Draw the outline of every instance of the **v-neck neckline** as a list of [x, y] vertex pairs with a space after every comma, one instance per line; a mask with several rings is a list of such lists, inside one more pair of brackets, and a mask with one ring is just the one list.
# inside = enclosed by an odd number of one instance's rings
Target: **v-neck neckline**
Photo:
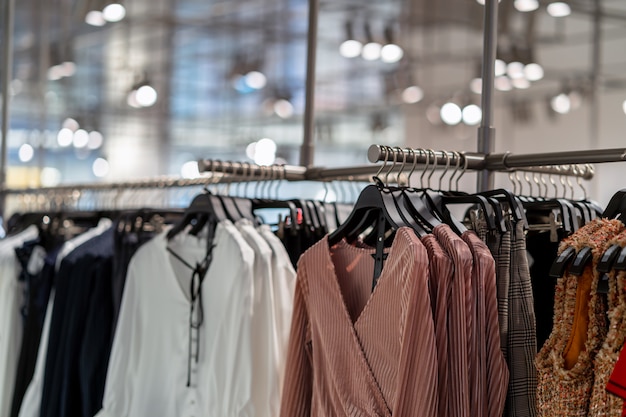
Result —
[[[186, 291], [176, 269], [173, 264], [173, 260], [180, 263], [167, 249], [170, 243], [167, 237], [168, 230], [166, 230], [161, 233], [161, 242], [164, 255], [163, 259], [168, 273], [172, 278], [173, 286], [177, 288], [179, 294], [186, 303], [191, 303], [191, 294]], [[186, 234], [179, 234], [174, 238], [176, 241], [176, 248], [174, 249], [179, 256], [181, 256], [181, 249], [182, 247], [182, 252], [192, 244], [195, 244], [190, 236]], [[215, 230], [215, 236], [219, 235], [218, 229], [222, 227], [218, 224]], [[210, 264], [205, 274], [207, 276], [211, 268]], [[190, 277], [194, 270], [189, 270], [189, 277]], [[196, 239], [201, 242], [206, 242], [204, 239]]]
[[[334, 288], [341, 301], [342, 309], [347, 320], [352, 328], [356, 329], [361, 321], [365, 320], [371, 305], [375, 299], [379, 298], [378, 293], [380, 292], [380, 288], [389, 279], [387, 277], [390, 264], [394, 263], [396, 249], [401, 234], [398, 229], [387, 254], [387, 259], [380, 275], [377, 283], [360, 312], [359, 311], [354, 320], [353, 320], [347, 305], [345, 296], [342, 289], [336, 267], [332, 258], [332, 249], [329, 245], [327, 235], [324, 239], [326, 257], [331, 269], [333, 283]], [[374, 253], [375, 249], [371, 249], [364, 247], [360, 248], [351, 245], [343, 239], [339, 244], [345, 245], [348, 248], [357, 251], [362, 251], [368, 254]]]

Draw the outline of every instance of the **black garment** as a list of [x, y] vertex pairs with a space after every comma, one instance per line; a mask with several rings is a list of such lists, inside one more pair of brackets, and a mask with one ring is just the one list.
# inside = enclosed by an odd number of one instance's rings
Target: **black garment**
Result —
[[548, 275], [553, 262], [556, 258], [559, 244], [564, 237], [563, 231], [558, 231], [558, 238], [556, 242], [552, 242], [550, 236], [550, 231], [538, 233], [528, 233], [526, 240], [526, 247], [530, 257], [529, 261], [536, 321], [537, 349], [540, 350], [552, 331], [554, 310], [554, 300], [557, 278], [553, 278]]
[[104, 383], [112, 339], [112, 299], [110, 290], [111, 282], [113, 251], [113, 229], [109, 230], [78, 247], [63, 259], [55, 280], [55, 301], [51, 319], [50, 332], [46, 359], [41, 408], [41, 417], [72, 417], [77, 416], [92, 417], [100, 407], [104, 389]]
[[54, 275], [54, 267], [59, 250], [57, 247], [48, 253], [43, 260], [43, 264], [39, 270], [32, 270], [38, 266], [33, 265], [33, 257], [42, 256], [36, 251], [45, 251], [39, 244], [39, 239], [26, 243], [15, 251], [22, 268], [19, 279], [25, 282], [25, 303], [22, 308], [23, 322], [23, 337], [21, 346], [11, 409], [11, 417], [17, 417], [21, 406], [24, 395], [33, 376], [49, 297]]
[[111, 286], [113, 305], [114, 318], [113, 323], [113, 333], [116, 326], [118, 314], [121, 306], [121, 302], [128, 266], [132, 257], [142, 245], [154, 237], [157, 233], [143, 230], [135, 231], [127, 231], [120, 227], [119, 223], [116, 223], [115, 228], [113, 268]]

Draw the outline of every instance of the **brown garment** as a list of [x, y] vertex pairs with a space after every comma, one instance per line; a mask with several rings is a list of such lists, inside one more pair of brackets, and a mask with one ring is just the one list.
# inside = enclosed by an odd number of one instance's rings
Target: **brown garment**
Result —
[[435, 227], [433, 232], [438, 241], [452, 259], [455, 268], [451, 286], [451, 293], [449, 307], [448, 339], [449, 383], [448, 387], [449, 393], [449, 416], [456, 417], [470, 417], [470, 376], [472, 371], [470, 367], [469, 358], [472, 357], [474, 327], [472, 318], [473, 304], [471, 281], [471, 276], [473, 260], [472, 254], [466, 243], [444, 223]]
[[[608, 333], [603, 344], [594, 361], [594, 382], [588, 416], [593, 417], [621, 417], [623, 412], [624, 400], [610, 392], [606, 388], [626, 340], [626, 271], [611, 271], [609, 275], [608, 309], [609, 327]], [[622, 247], [626, 247], [626, 231], [623, 231], [608, 243], [607, 247], [617, 244]]]
[[426, 248], [409, 228], [402, 228], [397, 231], [376, 288], [371, 292], [373, 269], [372, 250], [354, 247], [343, 241], [329, 249], [327, 236], [307, 250], [299, 260], [292, 323], [280, 417], [388, 416], [437, 416], [437, 356], [430, 296], [428, 287], [429, 275]]
[[558, 279], [555, 294], [555, 313], [553, 330], [536, 357], [538, 376], [537, 404], [540, 415], [544, 417], [555, 417], [584, 416], [588, 415], [594, 377], [593, 361], [606, 336], [606, 306], [601, 296], [596, 291], [599, 279], [597, 264], [607, 246], [607, 242], [625, 228], [619, 220], [596, 219], [590, 222], [562, 242], [559, 249], [559, 253], [571, 246], [579, 251], [584, 247], [591, 247], [593, 256], [593, 263], [587, 266], [582, 277], [573, 276], [568, 272]]
[[503, 354], [500, 348], [500, 330], [498, 322], [498, 308], [495, 261], [489, 249], [474, 232], [468, 231], [462, 234], [462, 239], [466, 242], [474, 257], [474, 263], [472, 271], [472, 282], [475, 310], [475, 355], [473, 359], [477, 364], [477, 385], [472, 391], [473, 396], [471, 406], [472, 416], [480, 416], [499, 417], [503, 414], [507, 393], [507, 388], [509, 377], [509, 371]]
[[427, 250], [430, 269], [430, 279], [429, 283], [435, 332], [438, 367], [438, 416], [443, 417], [450, 416], [448, 409], [449, 399], [449, 373], [448, 346], [449, 342], [448, 333], [449, 314], [448, 309], [450, 301], [452, 280], [454, 272], [454, 265], [450, 257], [443, 249], [434, 235], [427, 235], [421, 239]]

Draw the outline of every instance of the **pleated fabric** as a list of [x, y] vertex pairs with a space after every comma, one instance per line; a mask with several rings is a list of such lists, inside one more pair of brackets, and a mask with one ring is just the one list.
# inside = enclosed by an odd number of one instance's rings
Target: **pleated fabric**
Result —
[[351, 246], [344, 241], [330, 248], [326, 237], [306, 251], [299, 260], [294, 306], [285, 380], [280, 417], [318, 416], [438, 416], [437, 350], [429, 287], [429, 267], [427, 249], [409, 228], [402, 228], [397, 231], [376, 287], [371, 292], [373, 272], [372, 249]]

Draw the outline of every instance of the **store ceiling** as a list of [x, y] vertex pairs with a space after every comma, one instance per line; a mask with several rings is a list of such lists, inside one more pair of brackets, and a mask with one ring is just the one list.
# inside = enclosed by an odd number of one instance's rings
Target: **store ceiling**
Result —
[[[84, 14], [96, 4], [91, 0], [21, 0], [16, 2], [14, 87], [12, 124], [15, 129], [57, 132], [66, 117], [80, 118], [107, 136], [116, 134], [118, 126], [148, 124], [160, 126], [146, 133], [174, 150], [224, 148], [230, 145], [245, 146], [252, 138], [271, 134], [279, 144], [296, 146], [302, 137], [308, 3], [303, 0], [208, 1], [202, 0], [125, 0], [127, 15], [123, 21], [95, 28], [84, 23]], [[322, 142], [331, 144], [367, 142], [381, 118], [401, 135], [404, 105], [392, 91], [417, 82], [424, 92], [424, 100], [413, 105], [426, 108], [429, 103], [460, 95], [478, 99], [469, 90], [469, 81], [477, 75], [482, 51], [482, 7], [473, 0], [399, 0], [384, 2], [341, 0], [320, 2], [317, 50], [316, 118]], [[503, 0], [500, 5], [499, 36], [501, 52], [518, 42], [529, 47], [545, 69], [545, 78], [528, 89], [498, 94], [499, 101], [540, 100], [566, 86], [587, 85], [593, 77], [592, 49], [594, 1], [569, 0], [573, 13], [567, 18], [552, 18], [545, 12], [546, 0], [536, 12], [522, 13], [516, 10], [512, 0]], [[626, 62], [626, 3], [622, 0], [601, 0], [602, 52], [600, 82], [611, 88], [626, 88], [623, 66]], [[391, 25], [405, 53], [400, 63], [367, 62], [360, 58], [347, 59], [339, 55], [339, 46], [345, 39], [345, 22], [351, 22], [363, 38], [363, 26], [368, 23], [374, 37], [382, 40], [385, 28]], [[160, 94], [156, 105], [150, 108], [129, 108], [126, 94], [144, 75]], [[236, 72], [256, 70], [266, 75], [267, 85], [257, 90], [236, 90]], [[76, 63], [76, 75], [52, 81], [48, 70], [64, 52]], [[270, 103], [281, 98], [289, 100], [294, 114], [283, 118]]]

